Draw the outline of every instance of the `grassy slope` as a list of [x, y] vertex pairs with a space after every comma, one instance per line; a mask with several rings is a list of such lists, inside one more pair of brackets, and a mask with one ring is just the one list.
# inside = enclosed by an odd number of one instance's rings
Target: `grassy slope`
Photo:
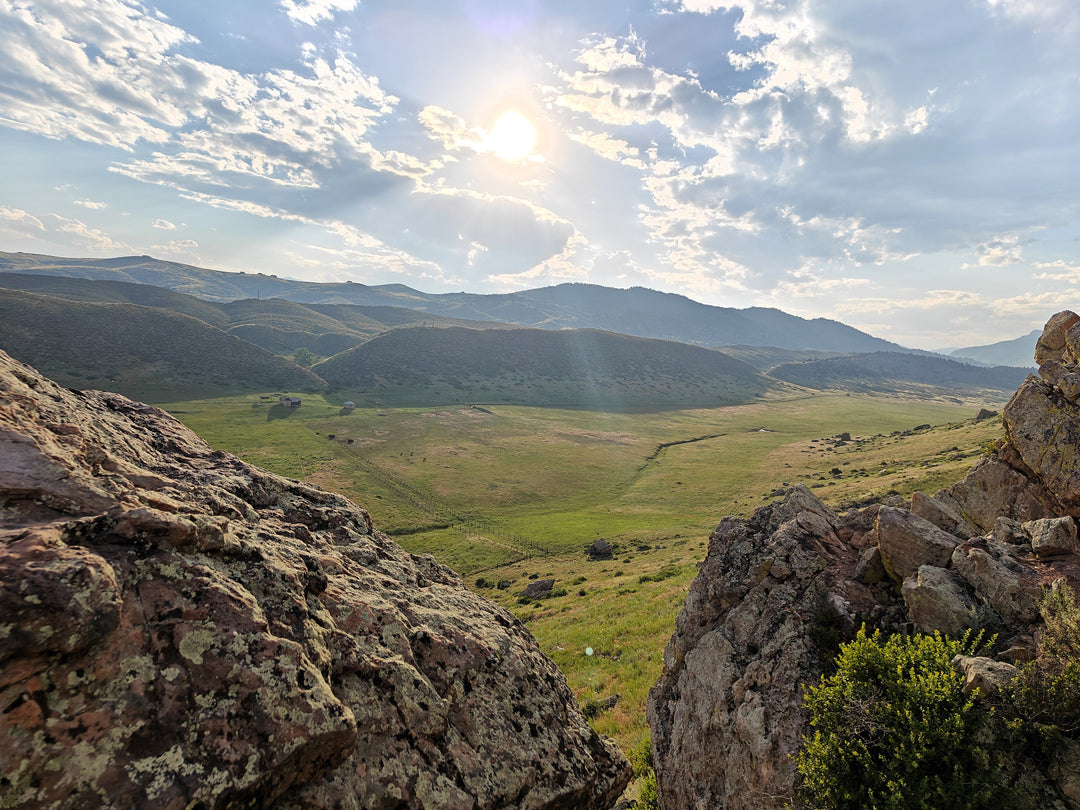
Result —
[[717, 346], [717, 350], [743, 361], [764, 372], [783, 363], [797, 363], [807, 360], [822, 359], [836, 356], [839, 353], [810, 350], [781, 349], [775, 347], [759, 346], [733, 345], [731, 346]]
[[103, 388], [146, 399], [187, 394], [193, 391], [216, 392], [260, 388], [322, 389], [326, 384], [309, 371], [228, 334], [196, 318], [157, 308], [120, 303], [80, 302], [33, 293], [0, 289], [0, 347], [21, 361], [26, 362], [65, 385], [80, 388]]
[[[727, 408], [628, 414], [502, 406], [341, 411], [338, 400], [308, 397], [299, 411], [283, 413], [258, 396], [177, 403], [166, 406], [216, 446], [268, 468], [345, 493], [370, 510], [377, 525], [415, 553], [431, 552], [461, 572], [476, 589], [518, 613], [561, 668], [582, 702], [620, 693], [619, 705], [595, 718], [595, 726], [628, 748], [644, 735], [644, 698], [660, 673], [662, 651], [713, 526], [726, 514], [748, 514], [782, 485], [803, 482], [834, 506], [921, 489], [929, 492], [960, 478], [978, 457], [980, 444], [1001, 434], [1000, 420], [970, 422], [974, 407], [843, 395], [822, 395]], [[535, 604], [519, 604], [517, 596], [530, 577], [553, 577], [566, 594]], [[582, 550], [601, 535], [619, 550], [615, 560], [590, 563]], [[910, 430], [924, 422], [941, 426], [932, 430]], [[852, 441], [837, 443], [836, 435], [848, 431]]]
[[650, 340], [594, 330], [566, 330], [504, 329], [500, 330], [406, 328], [395, 330], [317, 365], [314, 370], [346, 396], [358, 401], [404, 406], [430, 402], [453, 403], [474, 402], [598, 408], [616, 410], [729, 404], [749, 401], [787, 387], [758, 373], [750, 366], [720, 352], [668, 341]]
[[783, 364], [770, 370], [770, 376], [803, 386], [820, 390], [833, 389], [867, 392], [901, 392], [914, 395], [946, 392], [986, 392], [989, 397], [994, 390], [1007, 396], [1023, 382], [1030, 370], [1026, 368], [973, 366], [944, 358], [889, 352], [872, 353]]

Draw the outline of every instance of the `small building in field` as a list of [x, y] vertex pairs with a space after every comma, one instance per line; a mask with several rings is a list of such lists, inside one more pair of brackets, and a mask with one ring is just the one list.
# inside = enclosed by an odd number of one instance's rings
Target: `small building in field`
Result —
[[300, 397], [294, 397], [282, 395], [279, 400], [279, 404], [285, 407], [296, 408], [300, 407], [302, 401]]
[[353, 401], [345, 401], [342, 407], [346, 410], [354, 410], [356, 406]]

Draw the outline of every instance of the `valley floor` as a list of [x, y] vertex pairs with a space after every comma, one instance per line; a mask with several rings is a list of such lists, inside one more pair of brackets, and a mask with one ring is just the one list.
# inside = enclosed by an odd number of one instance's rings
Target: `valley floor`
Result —
[[[712, 529], [725, 514], [747, 515], [788, 486], [802, 482], [835, 509], [919, 490], [931, 492], [962, 477], [980, 456], [983, 446], [1002, 435], [1000, 418], [973, 421], [978, 405], [837, 394], [820, 394], [725, 408], [624, 414], [504, 406], [344, 410], [340, 402], [307, 394], [300, 409], [281, 408], [276, 392], [161, 404], [213, 445], [273, 471], [344, 493], [370, 512], [376, 525], [413, 553], [431, 553], [461, 574], [467, 584], [519, 615], [563, 672], [597, 728], [628, 750], [648, 734], [643, 713], [647, 691], [661, 673], [662, 652]], [[543, 578], [556, 580], [551, 596], [537, 600], [519, 597], [526, 584]], [[616, 549], [612, 560], [588, 560], [585, 548], [601, 537]], [[613, 708], [603, 702], [618, 694]]]

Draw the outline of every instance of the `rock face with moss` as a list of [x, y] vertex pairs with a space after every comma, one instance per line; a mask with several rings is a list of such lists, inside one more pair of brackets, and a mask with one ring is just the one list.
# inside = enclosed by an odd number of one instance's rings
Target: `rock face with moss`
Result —
[[[959, 483], [932, 495], [916, 493], [910, 504], [875, 505], [837, 516], [803, 487], [792, 488], [783, 502], [760, 508], [750, 519], [724, 518], [710, 539], [708, 554], [691, 588], [665, 653], [663, 674], [649, 695], [648, 710], [662, 810], [781, 808], [792, 801], [796, 775], [794, 756], [808, 727], [803, 704], [805, 685], [816, 683], [839, 642], [863, 624], [888, 630], [959, 633], [970, 627], [988, 627], [1002, 638], [1000, 664], [1028, 660], [1034, 655], [1043, 587], [1059, 578], [1080, 583], [1080, 547], [1076, 522], [1080, 517], [1080, 316], [1065, 311], [1050, 319], [1035, 350], [1040, 375], [1027, 378], [1003, 412], [1006, 439]], [[1065, 747], [1044, 771], [1045, 783], [1033, 788], [1047, 807], [1080, 807], [1080, 775]]]
[[602, 808], [611, 807], [629, 779], [629, 766], [613, 744], [590, 730], [561, 674], [514, 616], [466, 590], [454, 574], [428, 557], [409, 555], [372, 527], [368, 514], [344, 498], [265, 472], [212, 449], [164, 412], [109, 393], [66, 391], [0, 352], [0, 807], [283, 808]]

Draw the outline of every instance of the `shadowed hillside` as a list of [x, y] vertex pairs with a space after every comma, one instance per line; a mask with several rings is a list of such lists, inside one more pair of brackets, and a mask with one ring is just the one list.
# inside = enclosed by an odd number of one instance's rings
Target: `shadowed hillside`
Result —
[[725, 405], [749, 401], [785, 386], [758, 373], [755, 369], [720, 352], [667, 341], [650, 340], [594, 330], [549, 331], [526, 329], [493, 330], [411, 328], [394, 330], [315, 366], [313, 370], [350, 398], [396, 404], [474, 402], [567, 406], [614, 410]]
[[193, 317], [157, 308], [121, 303], [80, 302], [34, 293], [0, 289], [0, 348], [72, 388], [100, 388], [139, 396], [249, 389], [320, 390], [326, 383], [309, 371]]
[[769, 376], [809, 388], [881, 393], [926, 393], [926, 386], [945, 392], [1012, 391], [1028, 376], [1028, 369], [1011, 367], [985, 367], [968, 365], [941, 357], [883, 352], [872, 353], [784, 364], [769, 370]]
[[[107, 303], [128, 303], [165, 309], [197, 318], [276, 354], [289, 354], [301, 347], [324, 357], [344, 351], [392, 328], [403, 325], [419, 325], [446, 326], [479, 324], [398, 307], [339, 304], [302, 304], [279, 298], [249, 298], [221, 303], [209, 301], [153, 285], [123, 281], [111, 281], [38, 274], [37, 273], [0, 273], [0, 288], [17, 289], [77, 301]], [[483, 326], [497, 329], [502, 324], [490, 323]]]

